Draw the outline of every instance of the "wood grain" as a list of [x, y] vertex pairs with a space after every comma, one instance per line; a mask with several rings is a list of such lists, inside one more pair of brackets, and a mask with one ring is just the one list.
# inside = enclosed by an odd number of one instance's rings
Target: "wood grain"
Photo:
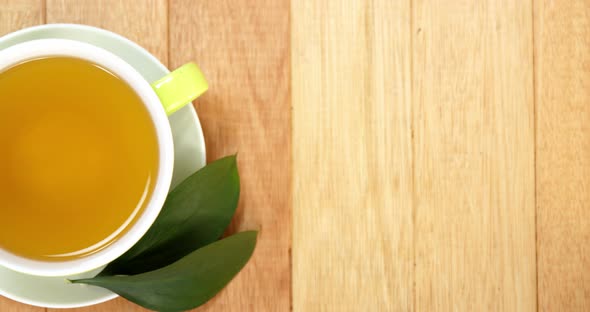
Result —
[[536, 2], [535, 13], [535, 42], [537, 118], [537, 214], [539, 289], [539, 311], [590, 311], [590, 29], [590, 2], [582, 0], [564, 2], [542, 0]]
[[[260, 241], [254, 259], [220, 296], [198, 311], [528, 311], [589, 311], [590, 303], [590, 127], [590, 3], [585, 0], [466, 1], [406, 0], [251, 0], [241, 1], [141, 0], [0, 0], [0, 35], [47, 21], [89, 24], [118, 32], [143, 46], [172, 68], [188, 61], [198, 61], [211, 83], [211, 89], [196, 105], [205, 131], [209, 161], [237, 151], [243, 184], [239, 212], [231, 230], [261, 228]], [[73, 312], [145, 311], [121, 299]], [[36, 312], [45, 311], [0, 297], [0, 312]]]
[[532, 311], [536, 310], [534, 136], [532, 1], [491, 0], [481, 1], [453, 1], [415, 0], [413, 4], [413, 101], [415, 185], [415, 273], [416, 311]]
[[292, 1], [293, 31], [293, 107], [294, 169], [293, 310], [297, 312], [310, 311], [411, 311], [413, 307], [412, 151], [411, 146], [410, 1], [373, 0], [319, 1]]
[[[44, 23], [44, 2], [40, 0], [12, 1], [14, 0], [0, 0], [0, 36], [24, 28]], [[21, 304], [0, 296], [0, 311], [5, 312], [39, 312], [46, 310], [42, 308], [38, 308]]]
[[143, 0], [139, 1], [127, 0], [46, 0], [47, 23], [73, 23], [89, 25], [106, 29], [122, 35], [142, 46], [155, 56], [164, 64], [168, 64], [168, 0]]
[[237, 152], [242, 186], [240, 205], [231, 232], [243, 229], [260, 229], [258, 244], [254, 256], [244, 270], [220, 295], [205, 306], [201, 311], [289, 311], [291, 286], [290, 257], [291, 223], [291, 186], [290, 35], [289, 0], [236, 1], [226, 0], [209, 1], [173, 0], [170, 4], [170, 59], [173, 68], [191, 60], [198, 62], [210, 82], [210, 89], [199, 101], [196, 107], [203, 125], [207, 149], [207, 156], [210, 161]]
[[23, 1], [5, 0], [0, 0], [0, 36], [24, 28], [45, 23], [44, 22], [44, 0], [27, 0]]
[[[80, 23], [99, 27], [116, 32], [136, 42], [141, 45], [157, 57], [165, 64], [167, 64], [168, 47], [167, 40], [168, 30], [167, 21], [167, 0], [142, 0], [142, 6], [134, 1], [100, 0], [47, 0], [46, 13], [48, 23]], [[113, 312], [147, 311], [123, 299], [119, 298], [103, 304], [81, 309], [74, 309], [69, 311], [100, 312], [106, 311]], [[61, 311], [50, 309], [48, 311]]]

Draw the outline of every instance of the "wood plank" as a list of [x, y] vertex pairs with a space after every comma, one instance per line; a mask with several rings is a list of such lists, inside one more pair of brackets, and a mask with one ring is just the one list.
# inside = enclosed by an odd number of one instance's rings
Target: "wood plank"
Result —
[[5, 312], [42, 312], [47, 310], [44, 308], [36, 307], [24, 304], [14, 301], [11, 300], [2, 296], [0, 296], [0, 311]]
[[535, 50], [537, 118], [537, 208], [539, 311], [590, 311], [590, 117], [590, 2], [586, 0], [566, 1], [568, 2], [541, 0], [535, 3]]
[[[0, 36], [7, 34], [20, 29], [44, 23], [44, 0], [27, 0], [23, 1], [5, 0], [0, 0]], [[38, 308], [18, 303], [1, 296], [0, 297], [0, 311], [5, 312], [35, 312], [46, 311], [42, 308]]]
[[191, 60], [199, 63], [210, 82], [210, 90], [197, 102], [197, 109], [203, 125], [209, 161], [238, 152], [242, 189], [239, 209], [232, 230], [245, 229], [261, 229], [258, 245], [253, 258], [242, 273], [216, 298], [200, 311], [288, 311], [290, 307], [291, 277], [290, 266], [291, 212], [291, 183], [290, 36], [289, 0], [242, 1], [220, 0], [214, 1], [170, 0], [170, 60], [173, 68]]
[[0, 0], [0, 7], [2, 8], [0, 11], [0, 36], [4, 35], [17, 30], [28, 27], [38, 25], [44, 23], [44, 0], [25, 0], [21, 1], [7, 0]]
[[[47, 0], [47, 23], [80, 23], [99, 27], [116, 32], [136, 42], [148, 50], [166, 64], [168, 59], [167, 0], [143, 0], [141, 5], [134, 1], [100, 0]], [[106, 303], [87, 308], [69, 310], [73, 312], [79, 311], [90, 312], [101, 312], [105, 311], [114, 312], [147, 311], [123, 299], [119, 298]], [[48, 309], [55, 312], [60, 311]]]
[[411, 144], [411, 80], [410, 0], [362, 0], [328, 1], [301, 0], [292, 2], [293, 30], [293, 105], [294, 169], [293, 310], [297, 312], [312, 311], [411, 311], [413, 307], [412, 151]]
[[416, 311], [532, 311], [536, 310], [534, 132], [532, 1], [491, 0], [481, 1], [450, 1], [418, 0], [413, 2], [413, 99], [415, 183], [416, 209], [415, 213]]
[[106, 29], [122, 35], [142, 46], [155, 56], [164, 64], [168, 64], [168, 5], [167, 0], [144, 0], [140, 2], [132, 0], [47, 0], [47, 23], [76, 23], [89, 25]]

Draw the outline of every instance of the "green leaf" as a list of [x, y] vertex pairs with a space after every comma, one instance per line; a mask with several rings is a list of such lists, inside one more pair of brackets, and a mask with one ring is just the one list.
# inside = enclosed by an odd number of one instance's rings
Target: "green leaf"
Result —
[[106, 288], [116, 293], [130, 301], [149, 309], [160, 311], [180, 311], [189, 310], [204, 304], [226, 286], [245, 265], [251, 257], [256, 245], [257, 232], [253, 231], [239, 233], [201, 248], [178, 261], [164, 268], [150, 272], [132, 276], [101, 276], [89, 279], [74, 280], [73, 283], [82, 283]]
[[123, 255], [107, 266], [99, 275], [133, 275], [150, 271], [161, 268], [178, 260], [197, 249], [219, 239], [229, 224], [235, 212], [239, 198], [240, 188], [239, 177], [236, 161], [236, 155], [220, 159], [208, 165], [185, 180], [169, 194], [160, 214], [150, 229], [139, 242]]

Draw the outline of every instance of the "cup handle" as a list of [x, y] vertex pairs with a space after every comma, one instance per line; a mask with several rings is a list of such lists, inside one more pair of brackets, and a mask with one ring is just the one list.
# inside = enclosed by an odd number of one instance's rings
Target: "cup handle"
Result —
[[208, 84], [203, 74], [196, 64], [192, 63], [187, 63], [162, 78], [151, 84], [153, 89], [159, 98], [168, 116], [172, 114], [204, 93], [208, 88]]

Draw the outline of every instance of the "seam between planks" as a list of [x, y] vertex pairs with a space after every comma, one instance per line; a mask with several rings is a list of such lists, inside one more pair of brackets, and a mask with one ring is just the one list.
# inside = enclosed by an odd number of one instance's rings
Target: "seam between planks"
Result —
[[531, 26], [532, 35], [531, 33], [532, 47], [532, 82], [533, 114], [533, 128], [534, 126], [533, 137], [534, 142], [533, 161], [534, 169], [533, 173], [534, 185], [534, 206], [535, 246], [535, 288], [536, 286], [535, 297], [536, 311], [539, 311], [539, 266], [538, 221], [538, 210], [537, 199], [538, 195], [537, 186], [537, 150], [538, 142], [537, 137], [538, 133], [537, 108], [537, 72], [536, 49], [536, 42], [535, 38], [536, 28], [536, 10], [537, 0], [531, 0], [531, 20], [532, 28]]
[[414, 0], [409, 0], [409, 21], [410, 43], [409, 53], [410, 69], [409, 75], [410, 87], [409, 96], [410, 108], [409, 112], [410, 118], [410, 139], [411, 147], [410, 151], [411, 165], [411, 191], [412, 195], [411, 200], [412, 239], [412, 311], [416, 312], [416, 295], [417, 291], [416, 272], [416, 244], [417, 240], [416, 221], [416, 205], [415, 178], [416, 174], [415, 165], [415, 131], [414, 108], [414, 41], [415, 37], [414, 28]]
[[288, 201], [291, 207], [289, 214], [290, 222], [290, 231], [288, 240], [289, 244], [288, 249], [288, 269], [290, 283], [289, 292], [289, 311], [294, 312], [294, 289], [295, 285], [294, 280], [293, 249], [295, 225], [295, 216], [294, 212], [295, 204], [295, 161], [294, 148], [296, 140], [294, 134], [294, 120], [295, 116], [294, 112], [293, 85], [294, 80], [293, 59], [294, 59], [293, 52], [294, 31], [293, 22], [293, 10], [292, 1], [299, 1], [297, 0], [289, 0], [288, 11], [289, 26], [288, 34], [289, 38], [288, 43], [289, 69], [289, 73], [288, 77], [289, 81], [288, 88], [289, 86], [288, 97], [289, 101], [290, 119], [289, 131], [291, 140], [291, 148], [289, 152], [290, 157], [289, 161], [290, 169], [290, 182], [289, 189], [290, 193]]
[[166, 3], [166, 38], [167, 52], [166, 50], [167, 56], [166, 65], [169, 69], [171, 65], [172, 67], [171, 54], [171, 44], [170, 33], [171, 35], [170, 26], [170, 8], [171, 6], [170, 1], [172, 0], [167, 0]]
[[43, 24], [47, 24], [47, 0], [42, 0], [41, 3], [42, 22]]

